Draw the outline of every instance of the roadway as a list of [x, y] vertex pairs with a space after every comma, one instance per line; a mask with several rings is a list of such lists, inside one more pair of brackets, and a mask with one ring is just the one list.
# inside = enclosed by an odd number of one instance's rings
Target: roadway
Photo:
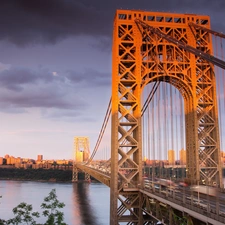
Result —
[[[145, 180], [144, 178], [143, 183], [137, 190], [141, 192], [145, 195], [149, 197], [152, 201], [157, 200], [164, 204], [169, 205], [173, 208], [181, 211], [186, 213], [192, 217], [196, 218], [204, 222], [219, 225], [225, 225], [225, 193], [219, 192], [214, 196], [204, 194], [194, 191], [189, 187], [181, 187], [177, 186], [175, 187], [160, 185], [157, 181], [153, 182], [150, 180]], [[109, 187], [110, 187], [110, 170], [106, 168], [101, 168], [94, 166], [88, 166], [84, 164], [76, 164], [77, 168], [87, 173]], [[142, 186], [144, 188], [139, 188]]]
[[195, 218], [208, 222], [210, 220], [212, 224], [225, 224], [225, 193], [220, 192], [216, 192], [216, 195], [212, 196], [204, 194], [194, 191], [189, 187], [169, 186], [162, 185], [158, 182], [153, 182], [149, 180], [144, 180], [143, 188], [141, 192], [152, 198], [152, 200], [157, 200], [165, 204], [167, 204], [178, 210], [182, 210]]

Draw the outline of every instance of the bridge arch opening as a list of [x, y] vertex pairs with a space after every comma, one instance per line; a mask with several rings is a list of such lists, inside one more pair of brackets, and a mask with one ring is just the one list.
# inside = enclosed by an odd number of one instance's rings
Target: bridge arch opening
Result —
[[[168, 42], [168, 39], [164, 40], [161, 36], [142, 27], [138, 23], [138, 28], [141, 34], [141, 43], [139, 43], [140, 61], [139, 65], [141, 77], [141, 92], [148, 83], [155, 82], [165, 82], [170, 84], [179, 90], [184, 99], [185, 119], [186, 140], [187, 160], [187, 176], [189, 184], [203, 183], [209, 185], [221, 186], [221, 178], [219, 152], [218, 119], [217, 102], [215, 96], [216, 90], [214, 70], [208, 62], [204, 62], [201, 58], [196, 56], [185, 50], [180, 49], [178, 45]], [[173, 30], [165, 26], [157, 29], [172, 36], [177, 39], [176, 31], [182, 33], [182, 36], [186, 36], [185, 41], [180, 37], [185, 44], [193, 44], [191, 35], [186, 27], [184, 29], [176, 28]], [[209, 46], [211, 46], [210, 39], [207, 39]], [[137, 75], [139, 71], [135, 71]]]
[[152, 81], [143, 87], [142, 100], [142, 152], [143, 161], [144, 167], [142, 176], [151, 179], [159, 178], [170, 179], [178, 181], [186, 179], [186, 149], [185, 126], [184, 100], [180, 92], [172, 85], [166, 82]]
[[[168, 162], [165, 159], [169, 160], [168, 157], [174, 157], [175, 142], [178, 147], [177, 139], [182, 140], [184, 144], [179, 148], [185, 150], [185, 171], [181, 169], [181, 179], [185, 180], [191, 184], [196, 180], [200, 180], [195, 176], [199, 177], [196, 171], [200, 170], [197, 167], [198, 162], [198, 152], [195, 151], [197, 143], [197, 131], [194, 131], [193, 121], [196, 121], [196, 114], [192, 112], [194, 107], [194, 99], [190, 84], [189, 84], [184, 80], [184, 76], [181, 72], [179, 76], [171, 76], [161, 73], [153, 73], [147, 77], [143, 76], [142, 87], [142, 93], [145, 93], [148, 86], [151, 85], [152, 89], [150, 95], [152, 94], [153, 104], [154, 102], [154, 97], [157, 97], [157, 106], [161, 105], [160, 101], [165, 101], [162, 107], [164, 111], [154, 115], [152, 119], [153, 124], [152, 135], [152, 147], [158, 145], [158, 151], [164, 152], [164, 163], [162, 157], [157, 156], [161, 162], [157, 162], [157, 158], [154, 159], [154, 165], [157, 169], [152, 170], [153, 173], [159, 173], [156, 175], [166, 177], [171, 176], [171, 172], [169, 169], [165, 171], [165, 167], [169, 168], [170, 166], [164, 164]], [[182, 117], [182, 122], [180, 119], [179, 123], [182, 128], [178, 135], [177, 124], [178, 116]], [[146, 135], [142, 134], [143, 146], [144, 150], [146, 142], [144, 139]], [[172, 177], [177, 179], [179, 175], [174, 174], [173, 168], [171, 168], [173, 173]], [[176, 153], [176, 165], [180, 164], [178, 160], [178, 153]], [[164, 120], [165, 121], [163, 125], [155, 120]], [[178, 105], [179, 107], [179, 113], [183, 115], [173, 116], [178, 114]], [[191, 125], [192, 126], [192, 134], [189, 134]], [[159, 133], [159, 129], [163, 129], [163, 130], [162, 134]], [[153, 115], [155, 111], [153, 107], [152, 111]], [[166, 145], [162, 142], [170, 142]], [[158, 124], [154, 127], [155, 122]], [[154, 135], [157, 131], [158, 135]], [[189, 121], [193, 122], [190, 125]], [[193, 151], [196, 154], [193, 156]], [[176, 139], [174, 133], [176, 133]], [[187, 138], [191, 135], [191, 138]], [[170, 139], [169, 141], [165, 139]], [[174, 166], [175, 168], [175, 161]]]

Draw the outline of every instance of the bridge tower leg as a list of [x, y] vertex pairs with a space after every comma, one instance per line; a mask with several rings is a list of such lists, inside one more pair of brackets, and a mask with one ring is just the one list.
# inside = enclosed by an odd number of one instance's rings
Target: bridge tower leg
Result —
[[72, 182], [77, 182], [78, 180], [78, 170], [76, 166], [74, 165], [73, 164], [72, 178]]
[[138, 190], [142, 185], [142, 139], [141, 96], [144, 88], [148, 83], [157, 81], [169, 83], [179, 90], [184, 99], [187, 160], [187, 177], [192, 184], [203, 183], [210, 185], [222, 186], [222, 172], [220, 162], [220, 151], [218, 129], [218, 114], [216, 96], [216, 90], [214, 69], [211, 64], [197, 56], [193, 55], [186, 50], [182, 49], [178, 46], [163, 39], [152, 32], [137, 25], [135, 21], [137, 19], [141, 20], [159, 29], [167, 35], [194, 47], [201, 49], [206, 52], [212, 53], [212, 41], [210, 35], [205, 32], [197, 31], [193, 32], [187, 23], [192, 22], [199, 23], [199, 21], [204, 21], [205, 26], [210, 27], [209, 17], [196, 15], [149, 12], [129, 10], [117, 10], [114, 21], [113, 43], [112, 56], [112, 109], [111, 154], [110, 211], [110, 225], [117, 225], [121, 222], [129, 224], [144, 224], [143, 213], [141, 206], [141, 198]]
[[91, 178], [90, 180], [90, 174], [86, 173], [85, 174], [85, 181], [90, 182]]
[[134, 26], [134, 21], [129, 24], [125, 21], [120, 19], [120, 13], [117, 13], [114, 22], [113, 58], [112, 85], [112, 106], [111, 159], [111, 166], [110, 197], [111, 201], [110, 208], [110, 225], [116, 225], [122, 222], [129, 224], [143, 224], [143, 217], [141, 207], [141, 199], [142, 199], [138, 190], [142, 185], [142, 150], [141, 107], [140, 103], [141, 91], [141, 51], [142, 38], [137, 26]]

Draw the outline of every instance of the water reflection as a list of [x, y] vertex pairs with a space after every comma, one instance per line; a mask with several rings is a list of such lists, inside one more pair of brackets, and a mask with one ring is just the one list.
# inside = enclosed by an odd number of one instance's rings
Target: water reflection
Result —
[[74, 202], [74, 203], [76, 206], [75, 208], [80, 212], [76, 212], [77, 216], [81, 221], [77, 224], [88, 225], [95, 225], [99, 224], [97, 221], [97, 219], [93, 212], [94, 212], [90, 204], [89, 194], [90, 192], [89, 190], [90, 184], [86, 183], [75, 183], [74, 185], [73, 183]]
[[[2, 194], [2, 198], [0, 200], [0, 218], [6, 220], [14, 217], [12, 209], [20, 203], [25, 202], [32, 205], [34, 211], [42, 212], [40, 206], [43, 201], [44, 197], [48, 196], [49, 192], [53, 189], [56, 189], [56, 193], [59, 201], [65, 203], [65, 207], [61, 209], [64, 214], [65, 223], [69, 225], [103, 225], [108, 224], [109, 218], [109, 188], [99, 183], [58, 183], [40, 182], [36, 182], [14, 181], [0, 180], [0, 197]], [[37, 219], [38, 223], [42, 224], [47, 220], [41, 216], [41, 218]]]

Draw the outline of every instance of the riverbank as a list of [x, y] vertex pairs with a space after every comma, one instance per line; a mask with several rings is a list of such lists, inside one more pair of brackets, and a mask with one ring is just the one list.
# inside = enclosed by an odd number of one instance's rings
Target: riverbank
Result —
[[3, 180], [20, 180], [39, 181], [58, 182], [71, 182], [72, 176], [72, 171], [70, 170], [59, 170], [47, 169], [49, 170], [43, 169], [39, 169], [33, 170], [35, 169], [25, 169], [7, 168], [0, 168], [0, 179]]
[[[49, 169], [26, 169], [8, 168], [4, 168], [0, 167], [0, 180], [14, 180], [27, 181], [54, 182], [66, 182], [71, 183], [72, 181], [72, 171], [70, 170]], [[85, 180], [84, 179], [84, 173], [78, 173], [78, 179], [81, 181]], [[95, 179], [91, 177], [92, 182], [96, 182], [96, 180]], [[225, 171], [223, 168], [223, 177], [225, 177]]]
[[[27, 169], [7, 168], [0, 168], [0, 180], [5, 180], [24, 181], [28, 181], [49, 182], [55, 182], [72, 183], [72, 171], [70, 170], [40, 169]], [[78, 173], [78, 177], [79, 181], [84, 181], [85, 175], [84, 177], [84, 173]], [[99, 182], [92, 178], [91, 176], [91, 181], [94, 182]]]

